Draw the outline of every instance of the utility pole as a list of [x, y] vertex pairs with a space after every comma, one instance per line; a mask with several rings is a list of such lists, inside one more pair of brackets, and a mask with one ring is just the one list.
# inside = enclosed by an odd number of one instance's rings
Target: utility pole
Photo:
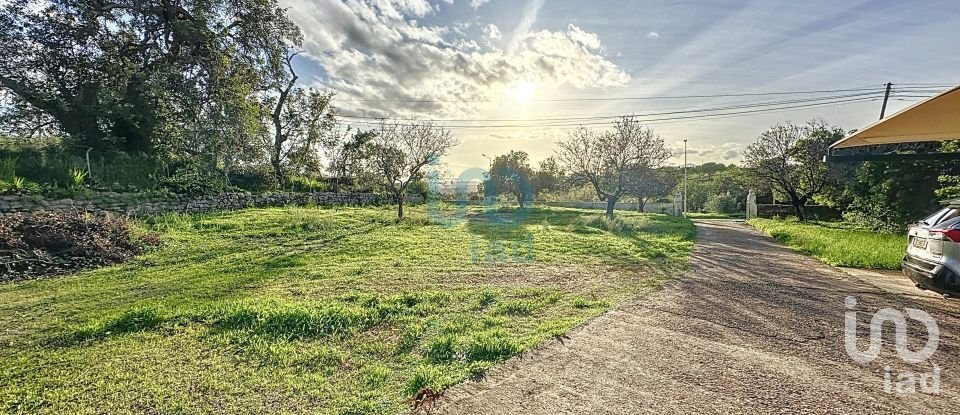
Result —
[[[492, 158], [484, 153], [480, 153], [483, 157], [488, 159], [489, 163], [488, 168], [486, 175], [489, 183], [491, 178], [492, 164]], [[486, 192], [487, 194], [488, 189], [484, 188], [484, 201], [487, 202], [487, 197]]]
[[686, 217], [687, 215], [687, 197], [688, 193], [687, 188], [688, 190], [687, 183], [687, 169], [688, 165], [687, 160], [687, 139], [684, 139], [684, 184], [683, 207], [683, 216]]
[[889, 82], [886, 85], [886, 87], [885, 94], [882, 106], [880, 117], [881, 120], [884, 119], [887, 105], [891, 90], [893, 84]]

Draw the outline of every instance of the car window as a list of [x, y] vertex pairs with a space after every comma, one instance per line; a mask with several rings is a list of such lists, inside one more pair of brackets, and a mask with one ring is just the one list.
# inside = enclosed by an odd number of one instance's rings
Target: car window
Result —
[[937, 225], [942, 225], [948, 221], [954, 221], [954, 219], [960, 218], [960, 209], [954, 208], [947, 208], [945, 214], [939, 217], [935, 223]]
[[936, 224], [935, 228], [941, 229], [945, 229], [954, 228], [960, 225], [960, 215], [954, 215], [954, 217], [943, 220]]
[[940, 222], [941, 217], [948, 213], [950, 211], [956, 209], [945, 208], [921, 220], [919, 223], [927, 225], [932, 226]]

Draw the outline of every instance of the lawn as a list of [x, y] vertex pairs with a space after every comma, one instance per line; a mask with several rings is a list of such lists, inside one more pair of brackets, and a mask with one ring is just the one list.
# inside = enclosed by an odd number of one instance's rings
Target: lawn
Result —
[[396, 413], [405, 411], [410, 397], [422, 387], [441, 388], [482, 374], [487, 368], [569, 329], [623, 302], [650, 292], [685, 269], [696, 231], [687, 219], [624, 212], [611, 222], [596, 211], [555, 208], [462, 212], [464, 220], [441, 220], [424, 208], [412, 208], [404, 222], [395, 221], [393, 208], [312, 208], [258, 209], [207, 215], [163, 215], [137, 225], [162, 235], [164, 244], [128, 263], [57, 278], [0, 284], [0, 411], [15, 413]]
[[897, 234], [878, 232], [855, 227], [841, 222], [817, 222], [801, 223], [795, 220], [765, 219], [749, 219], [748, 224], [764, 232], [791, 247], [831, 265], [838, 266], [874, 269], [899, 269], [901, 260], [905, 253], [907, 241], [906, 234]]

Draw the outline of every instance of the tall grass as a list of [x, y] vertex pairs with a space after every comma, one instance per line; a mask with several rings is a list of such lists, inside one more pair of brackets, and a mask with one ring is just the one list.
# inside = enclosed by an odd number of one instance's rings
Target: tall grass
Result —
[[765, 219], [751, 219], [748, 224], [766, 233], [790, 247], [816, 258], [829, 265], [873, 269], [899, 269], [901, 260], [905, 253], [907, 241], [906, 234], [897, 234], [867, 230], [843, 223], [819, 222], [802, 223], [795, 220]]

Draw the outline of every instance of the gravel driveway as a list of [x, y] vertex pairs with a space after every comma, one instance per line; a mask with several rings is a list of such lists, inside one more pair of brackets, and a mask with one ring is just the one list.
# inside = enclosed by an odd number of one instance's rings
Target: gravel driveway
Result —
[[[466, 382], [450, 390], [437, 412], [470, 414], [655, 413], [957, 413], [960, 403], [960, 348], [956, 339], [960, 328], [960, 301], [949, 301], [894, 284], [874, 284], [867, 278], [855, 276], [794, 252], [742, 224], [724, 221], [697, 222], [699, 237], [687, 275], [651, 298], [618, 308], [575, 329], [563, 342], [553, 341], [491, 370], [483, 382]], [[845, 297], [857, 298], [860, 349], [866, 349], [870, 317], [882, 307], [923, 309], [937, 320], [940, 332], [939, 347], [931, 359], [917, 364], [907, 364], [896, 354], [892, 325], [886, 325], [880, 357], [862, 366], [848, 357], [844, 345]], [[896, 393], [896, 379], [905, 371], [928, 374], [935, 366], [940, 368], [940, 394]], [[917, 351], [927, 342], [927, 333], [921, 324], [909, 319], [910, 348]], [[885, 391], [887, 367], [889, 371], [891, 393]], [[886, 278], [903, 278], [887, 272]]]

